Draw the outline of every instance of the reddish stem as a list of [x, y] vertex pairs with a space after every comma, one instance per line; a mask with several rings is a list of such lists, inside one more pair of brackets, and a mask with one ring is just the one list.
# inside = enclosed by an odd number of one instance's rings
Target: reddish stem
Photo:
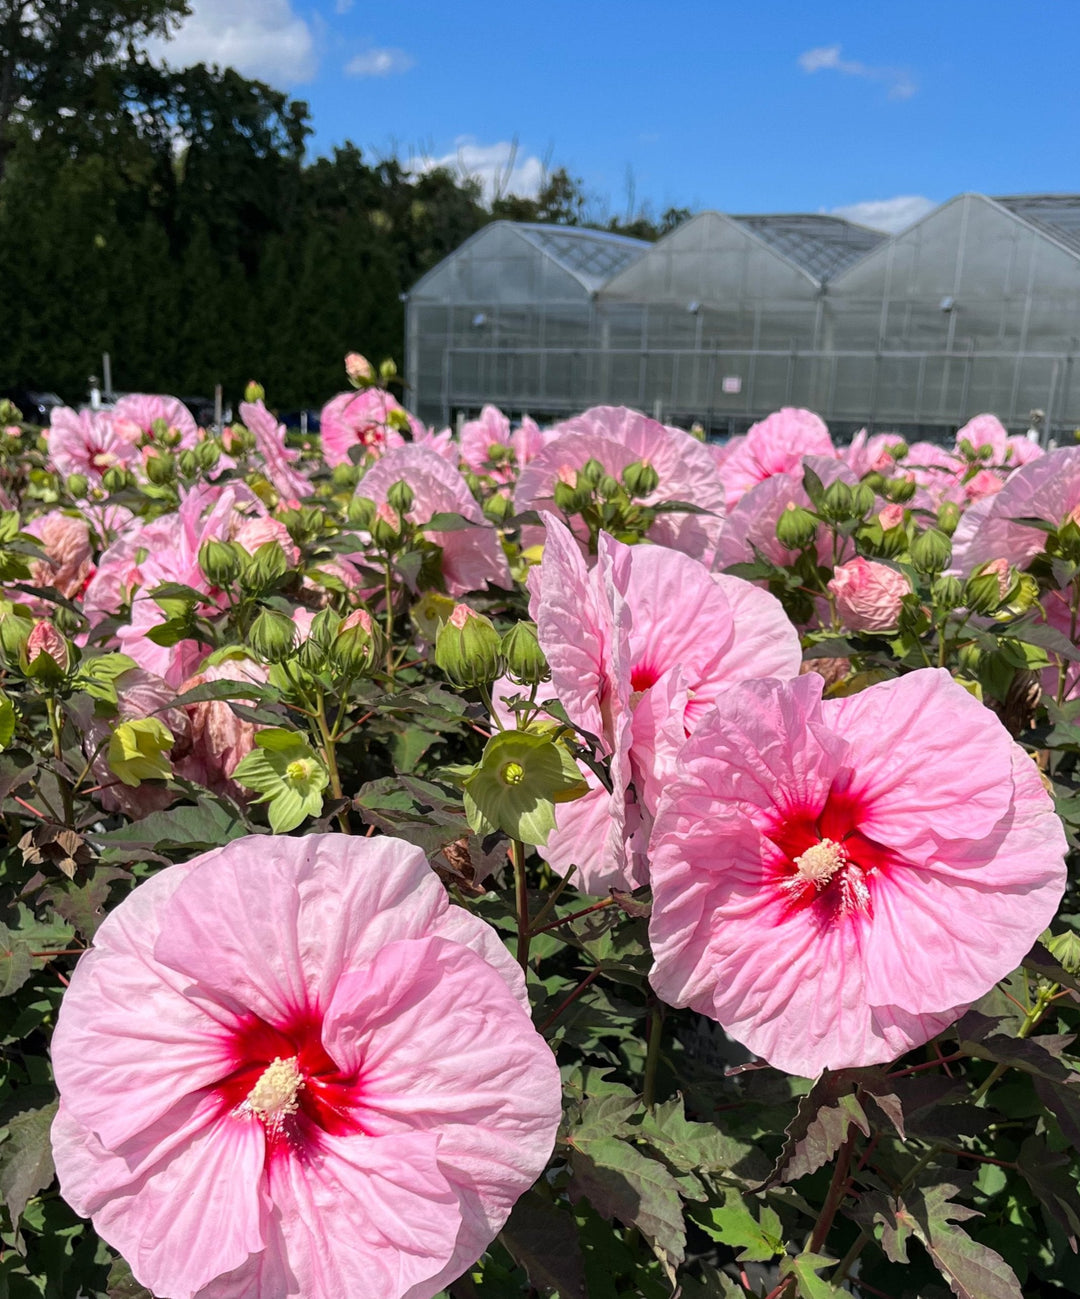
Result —
[[609, 898], [551, 922], [531, 931], [531, 937], [556, 928], [561, 925], [609, 906], [613, 905], [613, 899]]
[[545, 1021], [539, 1026], [538, 1031], [542, 1033], [579, 997], [598, 976], [601, 972], [601, 967], [597, 966], [590, 973], [567, 997]]

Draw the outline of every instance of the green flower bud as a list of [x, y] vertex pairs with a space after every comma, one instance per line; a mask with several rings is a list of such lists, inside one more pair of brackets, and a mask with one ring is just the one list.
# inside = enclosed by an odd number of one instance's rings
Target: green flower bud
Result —
[[14, 425], [22, 422], [22, 413], [10, 399], [5, 398], [0, 400], [0, 425]]
[[538, 642], [536, 625], [531, 622], [523, 621], [514, 625], [502, 638], [501, 649], [507, 671], [512, 679], [524, 685], [533, 685], [549, 679], [551, 674], [545, 655]]
[[176, 466], [171, 456], [156, 455], [149, 458], [145, 467], [147, 476], [151, 483], [158, 485], [165, 485], [174, 481], [176, 476]]
[[865, 518], [875, 507], [875, 492], [870, 486], [861, 482], [856, 488], [854, 494], [854, 508], [856, 517]]
[[366, 389], [376, 382], [375, 370], [370, 361], [360, 353], [351, 352], [346, 355], [344, 363], [347, 377], [354, 387], [360, 389]]
[[382, 549], [389, 551], [396, 549], [402, 538], [402, 521], [399, 515], [387, 501], [377, 505], [374, 521], [371, 528], [372, 537], [376, 545]]
[[951, 501], [943, 501], [939, 507], [937, 514], [937, 523], [939, 528], [946, 536], [951, 537], [955, 531], [961, 516], [961, 511], [958, 505]]
[[494, 680], [501, 672], [501, 638], [490, 620], [468, 606], [458, 603], [438, 633], [435, 646], [435, 663], [457, 686], [470, 687]]
[[249, 630], [248, 643], [260, 659], [270, 663], [282, 662], [292, 654], [295, 645], [297, 629], [291, 618], [276, 610], [263, 608]]
[[370, 530], [374, 521], [376, 506], [372, 499], [357, 495], [350, 500], [347, 510], [347, 521], [350, 527], [366, 531]]
[[608, 474], [604, 474], [596, 485], [596, 492], [603, 499], [609, 501], [617, 498], [620, 494], [622, 490], [618, 481], [612, 476]]
[[200, 467], [198, 457], [195, 451], [191, 449], [186, 449], [180, 452], [178, 462], [181, 475], [185, 478], [194, 478], [198, 473]]
[[233, 543], [212, 539], [203, 543], [198, 552], [198, 565], [206, 580], [213, 586], [225, 588], [235, 581], [239, 574], [245, 557], [241, 549]]
[[109, 769], [128, 787], [138, 787], [143, 781], [153, 779], [168, 779], [172, 770], [167, 756], [175, 742], [173, 734], [160, 719], [150, 717], [121, 722], [114, 730], [109, 740], [106, 757]]
[[822, 499], [821, 512], [827, 519], [835, 523], [851, 522], [856, 516], [854, 492], [847, 483], [838, 479], [826, 488]]
[[379, 375], [382, 382], [387, 382], [395, 378], [398, 374], [396, 363], [391, 359], [386, 359], [380, 364], [379, 371]]
[[398, 408], [394, 408], [387, 412], [385, 422], [387, 426], [400, 432], [404, 433], [409, 430], [409, 425], [408, 414], [404, 409]]
[[887, 479], [883, 493], [888, 500], [898, 503], [905, 503], [913, 497], [917, 489], [917, 485], [912, 477]]
[[916, 537], [911, 547], [912, 564], [918, 572], [929, 575], [936, 575], [948, 567], [952, 557], [952, 547], [948, 537], [936, 528], [929, 528]]
[[501, 524], [513, 515], [514, 509], [513, 503], [510, 497], [500, 492], [495, 492], [484, 504], [483, 509], [485, 516], [497, 524]]
[[302, 666], [309, 671], [320, 672], [327, 663], [330, 647], [336, 637], [342, 621], [341, 617], [331, 608], [326, 608], [317, 613], [312, 621], [308, 635], [300, 646], [299, 659]]
[[263, 386], [255, 380], [250, 380], [245, 387], [244, 394], [244, 400], [248, 403], [253, 403], [265, 400], [265, 391]]
[[379, 628], [366, 609], [356, 609], [341, 622], [337, 633], [329, 648], [329, 661], [335, 669], [349, 676], [368, 675], [379, 661], [383, 651], [383, 638]]
[[995, 571], [975, 573], [964, 583], [964, 603], [974, 613], [990, 613], [1002, 603], [1001, 582], [999, 576]]
[[484, 491], [484, 480], [479, 476], [471, 472], [465, 472], [463, 476], [471, 494], [477, 499], [481, 499]]
[[54, 685], [68, 670], [72, 662], [72, 647], [49, 620], [41, 620], [33, 625], [25, 644], [25, 653], [28, 676]]
[[252, 555], [244, 555], [241, 561], [240, 581], [245, 590], [252, 593], [260, 593], [270, 589], [288, 572], [288, 560], [279, 542], [272, 540], [260, 544]]
[[874, 492], [878, 493], [883, 492], [887, 481], [882, 474], [876, 471], [871, 471], [862, 478], [861, 482], [871, 488]]
[[123, 490], [129, 485], [130, 476], [126, 470], [118, 466], [114, 466], [107, 469], [103, 475], [102, 484], [105, 491], [111, 495]]
[[802, 549], [810, 545], [816, 535], [818, 521], [812, 513], [803, 507], [790, 503], [780, 515], [776, 524], [776, 535], [781, 544], [788, 549]]
[[197, 444], [194, 450], [197, 457], [200, 468], [206, 471], [214, 468], [220, 459], [222, 452], [220, 443], [215, 438], [207, 438]]
[[1056, 535], [1057, 548], [1062, 557], [1073, 562], [1080, 561], [1080, 525], [1073, 517], [1068, 517], [1058, 529]]
[[659, 475], [655, 468], [647, 460], [638, 460], [627, 466], [622, 473], [622, 481], [631, 497], [644, 497], [649, 495], [657, 489], [659, 482]]
[[334, 486], [339, 489], [350, 492], [354, 491], [360, 479], [360, 472], [358, 467], [350, 462], [345, 462], [334, 466], [331, 476]]
[[398, 479], [390, 486], [387, 492], [387, 500], [390, 506], [401, 515], [405, 515], [412, 506], [415, 499], [415, 495], [412, 489], [404, 479]]
[[895, 462], [903, 459], [908, 455], [909, 447], [905, 441], [899, 441], [887, 447], [887, 453]]
[[[160, 435], [160, 442], [167, 448], [174, 449], [179, 446], [182, 439], [182, 434], [177, 428], [169, 427], [163, 430]], [[155, 424], [164, 423], [162, 419], [161, 421], [155, 421]]]
[[954, 609], [960, 607], [964, 602], [964, 592], [963, 585], [959, 579], [953, 576], [943, 576], [936, 579], [933, 584], [931, 593], [934, 604], [941, 609]]
[[553, 490], [553, 498], [557, 507], [566, 514], [570, 515], [578, 512], [587, 504], [590, 498], [590, 491], [582, 486], [570, 484], [560, 479], [555, 482]]
[[1005, 611], [1010, 617], [1016, 617], [1028, 611], [1038, 601], [1039, 595], [1038, 583], [1030, 573], [1018, 573], [1013, 585], [1007, 593]]
[[606, 472], [604, 467], [596, 458], [589, 458], [578, 472], [577, 477], [578, 485], [585, 487], [591, 491], [596, 488]]
[[489, 444], [487, 451], [487, 459], [490, 464], [495, 465], [499, 465], [509, 461], [513, 454], [511, 448], [499, 442], [493, 442]]
[[89, 486], [87, 476], [80, 473], [74, 473], [69, 475], [66, 481], [66, 488], [69, 494], [75, 499], [80, 500], [86, 497]]

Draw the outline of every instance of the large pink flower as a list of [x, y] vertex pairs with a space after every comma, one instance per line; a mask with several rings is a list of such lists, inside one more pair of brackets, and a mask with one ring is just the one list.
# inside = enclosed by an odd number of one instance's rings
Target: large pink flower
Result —
[[645, 460], [659, 475], [658, 489], [642, 500], [650, 505], [666, 501], [685, 502], [709, 513], [703, 514], [663, 513], [654, 522], [648, 532], [649, 540], [710, 563], [723, 519], [725, 494], [712, 453], [685, 431], [662, 424], [626, 407], [596, 407], [547, 431], [548, 440], [519, 476], [515, 497], [516, 510], [553, 509], [555, 483], [569, 471], [577, 472], [591, 459], [597, 459], [616, 480], [630, 464]]
[[253, 403], [244, 402], [239, 405], [242, 422], [255, 437], [257, 451], [264, 463], [266, 476], [280, 496], [288, 502], [301, 500], [311, 494], [311, 484], [293, 467], [299, 453], [286, 447], [286, 430], [260, 400]]
[[730, 509], [755, 485], [776, 474], [796, 472], [804, 455], [831, 457], [837, 455], [827, 428], [819, 416], [806, 409], [785, 407], [752, 426], [746, 435], [724, 459], [722, 472], [727, 494], [727, 504]]
[[[533, 459], [551, 435], [542, 432], [533, 420], [526, 416], [517, 430], [511, 431], [510, 419], [495, 406], [485, 405], [477, 419], [464, 422], [460, 432], [460, 453], [462, 465], [476, 473], [488, 473], [502, 483], [511, 481], [519, 470]], [[492, 469], [488, 466], [493, 445], [513, 452], [513, 464], [501, 463]]]
[[797, 634], [773, 596], [738, 578], [711, 574], [695, 560], [660, 546], [627, 546], [602, 533], [596, 567], [590, 570], [568, 529], [547, 515], [547, 541], [538, 576], [534, 578], [531, 612], [551, 668], [551, 689], [575, 724], [600, 738], [611, 764], [612, 793], [594, 781], [589, 795], [556, 808], [557, 826], [542, 853], [561, 873], [576, 865], [575, 886], [592, 893], [646, 882], [643, 843], [661, 787], [671, 772], [678, 749], [721, 691], [732, 683], [761, 675], [793, 676], [802, 658]]
[[460, 595], [492, 584], [506, 588], [512, 585], [508, 566], [498, 534], [485, 517], [461, 474], [435, 451], [425, 447], [405, 445], [388, 451], [362, 478], [358, 492], [379, 505], [385, 503], [390, 487], [403, 479], [412, 490], [415, 498], [407, 514], [410, 521], [420, 528], [437, 513], [459, 514], [469, 526], [453, 530], [424, 529], [427, 539], [442, 548], [442, 568], [447, 590], [451, 595]]
[[[57, 510], [35, 517], [22, 530], [38, 539], [44, 552], [44, 558], [30, 561], [30, 582], [37, 586], [52, 587], [69, 599], [78, 597], [83, 593], [93, 573], [93, 551], [89, 527], [86, 520]], [[37, 615], [45, 616], [54, 610], [50, 602], [20, 593], [18, 598], [29, 605]]]
[[676, 778], [660, 802], [652, 842], [654, 988], [668, 1004], [691, 1007], [719, 1021], [732, 1035], [777, 1067], [802, 1075], [887, 1061], [934, 1036], [1017, 965], [1055, 913], [1065, 885], [1065, 836], [1034, 764], [994, 716], [943, 671], [928, 668], [839, 700], [821, 701], [821, 677], [747, 683], [724, 693], [683, 749]]
[[391, 413], [401, 412], [413, 433], [420, 435], [425, 432], [423, 425], [405, 411], [392, 395], [381, 388], [372, 388], [339, 394], [323, 407], [320, 415], [322, 448], [325, 462], [332, 466], [349, 462], [349, 450], [356, 445], [375, 455], [379, 455], [384, 451], [404, 444], [402, 433], [387, 422]]
[[162, 872], [138, 888], [106, 919], [70, 981], [53, 1039], [53, 1061], [61, 1099], [52, 1142], [63, 1194], [128, 1260], [138, 1281], [169, 1299], [428, 1299], [475, 1260], [502, 1226], [515, 1199], [537, 1178], [550, 1154], [560, 1113], [560, 1080], [553, 1056], [531, 1025], [521, 975], [492, 928], [453, 906], [420, 850], [397, 839], [248, 837]]
[[50, 429], [47, 437], [49, 458], [53, 467], [62, 475], [83, 474], [94, 484], [99, 484], [106, 470], [114, 466], [128, 466], [139, 463], [141, 458], [137, 447], [117, 430], [109, 412], [75, 411], [64, 406], [52, 409], [50, 417]]
[[184, 449], [194, 446], [198, 439], [198, 427], [188, 408], [177, 398], [165, 395], [149, 394], [128, 394], [118, 400], [112, 412], [112, 421], [118, 432], [130, 442], [136, 443], [143, 437], [155, 438], [154, 424], [161, 420], [166, 428], [174, 430], [180, 434], [179, 446]]
[[[190, 723], [190, 752], [174, 769], [185, 778], [242, 801], [250, 796], [230, 778], [238, 763], [254, 748], [257, 725], [238, 716], [227, 700], [209, 700], [185, 705], [182, 709]], [[242, 684], [264, 685], [269, 677], [265, 667], [245, 657], [229, 657], [191, 677], [180, 686], [178, 693], [184, 694], [207, 682], [230, 681]]]

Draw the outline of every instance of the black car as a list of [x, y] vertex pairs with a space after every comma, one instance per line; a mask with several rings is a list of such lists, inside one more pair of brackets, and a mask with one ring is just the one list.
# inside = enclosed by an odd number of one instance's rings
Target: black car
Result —
[[8, 399], [18, 408], [25, 422], [46, 427], [49, 423], [52, 409], [67, 405], [56, 393], [44, 391], [13, 388], [0, 392], [0, 399]]

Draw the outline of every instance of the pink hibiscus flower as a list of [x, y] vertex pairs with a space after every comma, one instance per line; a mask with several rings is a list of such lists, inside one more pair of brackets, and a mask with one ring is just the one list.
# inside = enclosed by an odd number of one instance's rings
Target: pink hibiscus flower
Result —
[[620, 407], [596, 407], [547, 431], [548, 441], [520, 474], [515, 495], [515, 508], [518, 513], [531, 509], [554, 510], [554, 484], [579, 470], [591, 459], [597, 459], [616, 480], [629, 465], [643, 460], [655, 469], [660, 480], [656, 491], [641, 499], [649, 505], [665, 501], [684, 501], [710, 513], [702, 515], [671, 513], [658, 516], [647, 534], [651, 541], [710, 563], [725, 512], [725, 493], [713, 457], [704, 444], [682, 430], [661, 424], [635, 411]]
[[[464, 422], [460, 434], [460, 454], [463, 465], [477, 474], [487, 473], [501, 482], [511, 482], [521, 468], [532, 460], [550, 435], [542, 432], [533, 420], [526, 416], [518, 429], [512, 431], [509, 418], [492, 405], [485, 405], [478, 419]], [[513, 451], [513, 464], [501, 463], [492, 468], [488, 464], [493, 446]]]
[[75, 411], [64, 406], [52, 409], [47, 437], [49, 458], [53, 467], [62, 475], [83, 474], [94, 484], [99, 484], [106, 470], [114, 466], [126, 467], [140, 463], [141, 458], [137, 447], [117, 430], [109, 412]]
[[[236, 766], [254, 747], [259, 726], [240, 717], [225, 700], [209, 700], [181, 706], [190, 726], [190, 748], [183, 760], [174, 766], [178, 775], [240, 801], [246, 801], [251, 795], [230, 778]], [[247, 658], [229, 657], [182, 682], [178, 692], [182, 695], [207, 682], [227, 681], [264, 685], [269, 677], [267, 668]]]
[[[93, 573], [93, 551], [89, 527], [84, 519], [56, 510], [34, 518], [22, 530], [38, 539], [44, 552], [44, 558], [30, 561], [30, 582], [35, 585], [53, 588], [69, 599], [76, 598], [84, 592]], [[19, 592], [17, 599], [28, 604], [38, 616], [45, 616], [53, 610], [51, 603]]]
[[745, 436], [724, 460], [722, 471], [728, 508], [734, 507], [744, 494], [760, 482], [778, 473], [790, 473], [797, 469], [805, 455], [832, 457], [836, 454], [828, 429], [823, 420], [811, 411], [799, 408], [784, 408], [752, 426]]
[[442, 569], [448, 593], [456, 596], [491, 585], [508, 588], [513, 584], [498, 534], [485, 517], [461, 474], [434, 451], [424, 447], [405, 445], [388, 451], [362, 478], [358, 491], [379, 506], [384, 505], [390, 486], [403, 479], [414, 492], [414, 501], [406, 516], [420, 528], [437, 513], [459, 514], [471, 526], [451, 531], [423, 530], [427, 539], [442, 548]]
[[402, 446], [405, 440], [399, 430], [387, 423], [391, 412], [401, 412], [415, 436], [425, 433], [423, 425], [407, 412], [391, 394], [382, 389], [373, 388], [338, 394], [322, 408], [320, 419], [323, 457], [330, 467], [349, 462], [348, 450], [357, 445], [375, 455], [380, 455], [386, 450]]
[[737, 686], [722, 695], [681, 752], [677, 777], [661, 799], [651, 843], [653, 987], [666, 1002], [707, 1013], [754, 1052], [781, 1069], [808, 1077], [830, 1069], [885, 1062], [933, 1037], [1016, 966], [1054, 915], [1065, 885], [1065, 837], [1035, 765], [994, 716], [941, 670], [925, 669], [846, 698], [822, 702], [822, 679], [813, 673], [790, 682], [760, 681]]
[[576, 863], [575, 885], [590, 894], [646, 882], [643, 845], [661, 787], [673, 768], [676, 752], [721, 691], [734, 682], [761, 675], [794, 676], [802, 659], [798, 637], [775, 597], [738, 578], [710, 574], [701, 564], [679, 553], [655, 546], [627, 546], [602, 533], [596, 567], [590, 570], [570, 532], [552, 516], [545, 516], [548, 532], [543, 561], [532, 581], [531, 613], [551, 669], [551, 689], [575, 724], [600, 738], [611, 763], [613, 789], [610, 794], [592, 778], [590, 794], [556, 808], [557, 826], [542, 853], [561, 874]]
[[61, 1100], [52, 1143], [63, 1195], [128, 1260], [139, 1283], [170, 1299], [344, 1299], [429, 1299], [477, 1258], [548, 1160], [560, 1115], [561, 1083], [552, 1053], [531, 1025], [522, 977], [493, 929], [449, 902], [420, 850], [399, 840], [328, 836], [245, 838], [162, 872], [134, 890], [104, 921], [65, 994], [51, 1048]]
[[280, 496], [287, 502], [299, 501], [311, 494], [311, 483], [293, 466], [300, 453], [285, 446], [286, 427], [278, 422], [261, 400], [253, 403], [240, 403], [240, 412], [243, 423], [255, 437], [257, 453], [263, 459], [266, 476]]
[[881, 632], [897, 628], [903, 600], [912, 590], [909, 580], [903, 573], [884, 564], [858, 556], [836, 568], [827, 588], [835, 598], [837, 611], [842, 627], [855, 632]]
[[868, 435], [867, 430], [863, 429], [856, 433], [849, 446], [841, 451], [841, 457], [859, 478], [871, 472], [878, 472], [889, 476], [896, 465], [896, 459], [890, 453], [891, 448], [904, 445], [904, 440], [899, 434], [887, 433]]
[[112, 421], [118, 432], [130, 442], [136, 443], [143, 437], [155, 438], [154, 425], [160, 419], [168, 429], [176, 430], [181, 436], [179, 448], [188, 448], [194, 446], [198, 440], [198, 425], [186, 406], [175, 397], [152, 394], [128, 394], [118, 400], [112, 412]]

